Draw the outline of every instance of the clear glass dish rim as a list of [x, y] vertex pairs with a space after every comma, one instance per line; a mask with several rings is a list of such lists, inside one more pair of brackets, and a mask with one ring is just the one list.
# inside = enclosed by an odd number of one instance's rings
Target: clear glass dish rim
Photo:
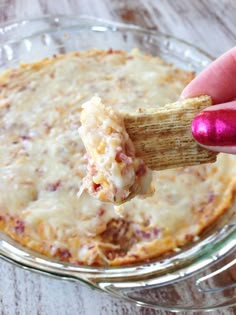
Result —
[[[102, 26], [107, 27], [111, 30], [116, 31], [120, 28], [123, 29], [127, 29], [132, 32], [132, 31], [136, 31], [146, 33], [152, 35], [157, 36], [157, 34], [164, 37], [174, 39], [185, 45], [186, 45], [195, 50], [206, 56], [206, 57], [212, 61], [216, 58], [196, 45], [185, 40], [177, 37], [171, 34], [166, 33], [158, 30], [153, 30], [149, 29], [130, 23], [124, 23], [101, 18], [89, 15], [64, 15], [60, 14], [56, 15], [45, 14], [38, 17], [21, 19], [12, 19], [5, 22], [0, 23], [0, 30], [7, 32], [14, 26], [25, 24], [32, 23], [44, 20], [52, 20], [56, 21], [62, 19], [74, 20], [79, 23], [87, 23], [87, 27], [88, 26], [95, 23], [97, 24], [93, 26], [99, 25], [98, 24]], [[33, 33], [34, 36], [38, 34], [43, 33], [49, 29], [47, 29], [39, 32]], [[10, 39], [8, 42], [13, 43]], [[19, 37], [18, 39], [13, 41], [19, 41]], [[22, 40], [25, 38], [23, 37], [20, 39]], [[65, 29], [63, 26], [61, 29]], [[60, 28], [56, 28], [59, 30]]]
[[[227, 225], [221, 234], [227, 233], [228, 237], [224, 238], [222, 234], [220, 239], [210, 249], [206, 250], [210, 238], [206, 239], [205, 249], [200, 256], [195, 254], [200, 250], [196, 249], [192, 254], [192, 260], [185, 262], [182, 266], [177, 262], [182, 253], [176, 255], [175, 267], [179, 267], [173, 270], [173, 264], [163, 270], [169, 274], [168, 280], [165, 276], [160, 275], [161, 262], [141, 263], [137, 265], [114, 267], [105, 268], [69, 265], [58, 262], [24, 248], [20, 245], [6, 236], [1, 234], [0, 247], [0, 256], [24, 268], [28, 268], [32, 270], [63, 278], [83, 281], [97, 288], [105, 289], [107, 285], [112, 285], [117, 288], [137, 288], [146, 285], [163, 285], [189, 277], [206, 267], [212, 265], [216, 260], [220, 260], [235, 247], [235, 225]], [[87, 23], [87, 28], [99, 26], [102, 26], [109, 31], [118, 32], [123, 29], [123, 30], [148, 34], [152, 36], [161, 36], [175, 40], [184, 45], [205, 55], [208, 59], [213, 60], [214, 58], [196, 46], [189, 43], [174, 36], [156, 31], [149, 30], [135, 25], [119, 23], [83, 15], [82, 16], [60, 15], [53, 16], [47, 15], [32, 19], [14, 20], [0, 24], [0, 30], [4, 32], [11, 31], [11, 26], [26, 23], [27, 25], [38, 21], [51, 19], [55, 20], [70, 19], [74, 19], [78, 23], [77, 27], [83, 26]], [[50, 28], [31, 34], [31, 36], [42, 34], [50, 30]], [[18, 42], [30, 36], [28, 36], [8, 41], [7, 43]], [[57, 26], [55, 30], [62, 30], [64, 27]], [[160, 271], [156, 274], [157, 269]], [[190, 252], [194, 250], [190, 248]]]

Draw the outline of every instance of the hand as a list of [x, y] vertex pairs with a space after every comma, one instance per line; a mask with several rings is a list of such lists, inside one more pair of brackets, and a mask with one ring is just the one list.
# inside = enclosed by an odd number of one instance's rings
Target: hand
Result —
[[183, 91], [180, 98], [186, 98], [204, 95], [208, 95], [212, 97], [214, 106], [208, 108], [197, 115], [192, 122], [192, 132], [194, 137], [198, 143], [211, 150], [236, 154], [236, 47], [235, 47], [220, 57], [209, 66], [192, 81]]

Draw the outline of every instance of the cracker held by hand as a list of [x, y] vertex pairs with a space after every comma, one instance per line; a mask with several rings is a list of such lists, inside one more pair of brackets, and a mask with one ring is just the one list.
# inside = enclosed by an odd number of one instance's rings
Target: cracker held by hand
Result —
[[148, 167], [154, 170], [158, 170], [196, 165], [198, 164], [216, 162], [217, 153], [208, 150], [200, 146], [194, 139], [191, 132], [191, 123], [195, 115], [212, 104], [211, 98], [207, 95], [194, 98], [188, 99], [167, 105], [161, 108], [155, 109], [154, 108], [145, 110], [141, 109], [139, 113], [125, 114], [124, 120], [126, 129], [135, 147], [136, 156], [140, 156]]

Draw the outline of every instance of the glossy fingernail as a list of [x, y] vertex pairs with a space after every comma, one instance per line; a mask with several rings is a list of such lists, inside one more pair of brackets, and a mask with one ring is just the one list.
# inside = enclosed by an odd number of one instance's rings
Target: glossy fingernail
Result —
[[204, 145], [211, 146], [232, 146], [236, 145], [236, 110], [232, 109], [221, 109], [219, 110], [207, 110], [202, 112], [195, 117], [192, 122], [192, 133], [197, 142]]

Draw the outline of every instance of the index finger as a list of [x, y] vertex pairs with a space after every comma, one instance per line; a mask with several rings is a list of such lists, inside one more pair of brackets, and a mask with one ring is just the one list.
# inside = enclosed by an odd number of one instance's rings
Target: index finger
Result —
[[187, 98], [194, 97], [202, 95], [207, 95], [211, 96], [214, 104], [218, 104], [228, 102], [234, 100], [236, 97], [236, 47], [234, 47], [216, 60], [211, 64], [192, 81], [190, 83], [183, 91], [181, 95], [182, 98]]

